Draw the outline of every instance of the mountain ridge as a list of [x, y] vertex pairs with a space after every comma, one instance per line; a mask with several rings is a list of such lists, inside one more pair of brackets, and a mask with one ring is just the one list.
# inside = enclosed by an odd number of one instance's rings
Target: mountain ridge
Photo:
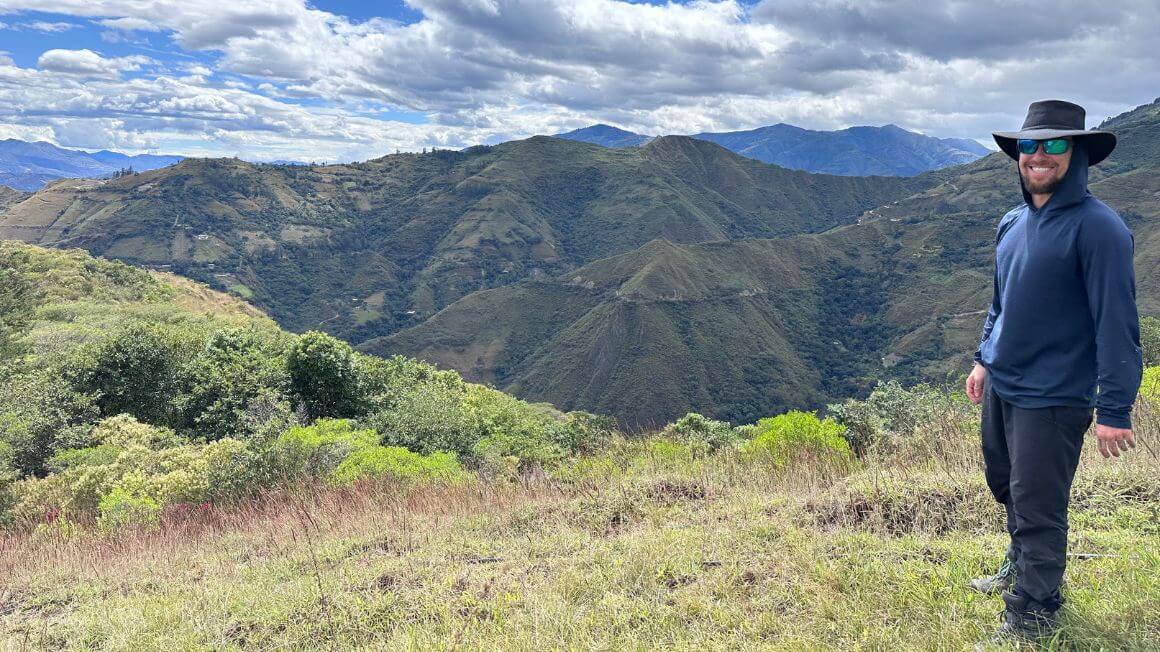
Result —
[[91, 153], [86, 151], [59, 147], [44, 141], [31, 142], [13, 139], [0, 140], [0, 184], [24, 191], [36, 191], [52, 180], [64, 178], [96, 178], [110, 175], [124, 169], [133, 168], [138, 171], [149, 170], [167, 166], [179, 161], [183, 157], [144, 154], [140, 155], [128, 155], [106, 150]]
[[[713, 142], [743, 156], [787, 168], [819, 173], [859, 176], [883, 175], [896, 176], [913, 176], [928, 171], [969, 162], [993, 152], [973, 140], [961, 138], [933, 138], [889, 124], [880, 127], [856, 126], [834, 131], [811, 130], [783, 123], [751, 129], [727, 132], [705, 132], [693, 134], [691, 138]], [[598, 124], [553, 136], [613, 148], [640, 147], [666, 136], [647, 136], [604, 124]]]

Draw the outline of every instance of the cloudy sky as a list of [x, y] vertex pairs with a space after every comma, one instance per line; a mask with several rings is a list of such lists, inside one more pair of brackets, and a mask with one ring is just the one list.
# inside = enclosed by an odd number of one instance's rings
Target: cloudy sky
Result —
[[1153, 0], [1054, 0], [1046, 12], [1042, 3], [1004, 0], [798, 0], [655, 2], [607, 0], [0, 0], [0, 137], [49, 141], [67, 147], [194, 155], [237, 155], [247, 159], [360, 160], [396, 151], [490, 143], [605, 122], [647, 134], [735, 130], [783, 122], [819, 129], [892, 123], [935, 136], [965, 136], [987, 141], [990, 130], [1017, 128], [1029, 101], [1052, 97], [1071, 99], [1088, 107], [1089, 125], [1160, 96], [1160, 54], [1154, 29], [1160, 22], [1160, 4]]

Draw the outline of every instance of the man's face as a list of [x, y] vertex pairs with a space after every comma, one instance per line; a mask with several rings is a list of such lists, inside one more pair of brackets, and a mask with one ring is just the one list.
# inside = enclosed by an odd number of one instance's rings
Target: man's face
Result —
[[1074, 146], [1073, 138], [1067, 138], [1070, 144], [1067, 151], [1062, 154], [1054, 155], [1045, 153], [1042, 145], [1031, 155], [1020, 153], [1019, 158], [1019, 167], [1025, 188], [1032, 194], [1052, 194], [1066, 174]]

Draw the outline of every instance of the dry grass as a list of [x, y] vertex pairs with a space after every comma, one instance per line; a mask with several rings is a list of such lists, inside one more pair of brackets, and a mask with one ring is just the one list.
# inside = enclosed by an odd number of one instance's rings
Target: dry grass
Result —
[[[606, 455], [608, 463], [566, 484], [539, 474], [516, 484], [399, 487], [368, 481], [346, 489], [307, 487], [269, 493], [243, 505], [165, 524], [158, 532], [7, 537], [0, 544], [0, 637], [12, 649], [766, 649], [964, 649], [985, 636], [997, 623], [1000, 601], [968, 592], [965, 581], [995, 567], [1004, 546], [999, 511], [982, 484], [973, 432], [962, 421], [934, 419], [925, 443], [847, 474], [807, 458], [784, 468], [762, 467], [725, 452], [704, 460], [675, 459], [640, 446]], [[1129, 458], [1104, 462], [1088, 446], [1076, 484], [1069, 570], [1065, 628], [1052, 647], [1060, 649], [1156, 649], [1160, 643], [1160, 461], [1145, 444]], [[1155, 441], [1145, 419], [1139, 421], [1142, 440]]]

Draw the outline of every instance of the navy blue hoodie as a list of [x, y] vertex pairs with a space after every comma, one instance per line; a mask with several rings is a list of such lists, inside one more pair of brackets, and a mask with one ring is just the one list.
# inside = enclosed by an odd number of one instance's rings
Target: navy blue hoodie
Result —
[[1088, 161], [1082, 138], [1076, 138], [1068, 171], [1045, 205], [1037, 210], [1024, 186], [1025, 204], [1007, 213], [998, 224], [993, 299], [974, 358], [986, 368], [991, 386], [1000, 397], [1019, 407], [1034, 408], [1053, 406], [1096, 407], [1098, 424], [1130, 429], [1130, 412], [1141, 380], [1142, 366], [1133, 264], [1134, 236], [1118, 214], [1087, 191]]

